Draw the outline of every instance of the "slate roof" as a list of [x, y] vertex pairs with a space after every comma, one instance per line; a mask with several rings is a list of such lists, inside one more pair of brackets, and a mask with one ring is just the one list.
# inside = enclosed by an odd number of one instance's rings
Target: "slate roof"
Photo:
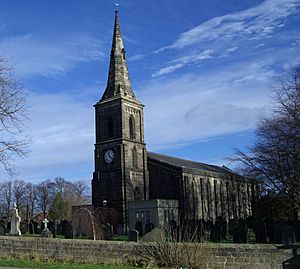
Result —
[[224, 166], [222, 167], [214, 165], [207, 164], [193, 161], [175, 157], [165, 155], [151, 152], [148, 151], [147, 154], [148, 158], [164, 163], [177, 167], [183, 168], [187, 168], [196, 169], [214, 172], [230, 174], [235, 174], [232, 170]]

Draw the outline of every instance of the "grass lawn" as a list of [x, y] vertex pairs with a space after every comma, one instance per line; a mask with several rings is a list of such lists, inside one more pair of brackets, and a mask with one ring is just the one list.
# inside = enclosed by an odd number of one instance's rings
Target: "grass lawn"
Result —
[[12, 259], [0, 259], [0, 267], [12, 267], [31, 268], [35, 268], [56, 269], [137, 269], [137, 267], [134, 267], [122, 265], [115, 265], [93, 264], [86, 264], [66, 263], [50, 262], [32, 261], [28, 260]]

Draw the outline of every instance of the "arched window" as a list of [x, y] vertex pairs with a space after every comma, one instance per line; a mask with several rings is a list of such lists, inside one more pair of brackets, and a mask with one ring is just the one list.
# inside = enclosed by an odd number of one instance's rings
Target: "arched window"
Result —
[[139, 188], [140, 187], [135, 187], [134, 192], [134, 200], [141, 200], [142, 198], [141, 192]]
[[135, 139], [135, 129], [134, 120], [132, 116], [130, 116], [129, 121], [129, 135], [130, 139]]
[[137, 152], [136, 148], [134, 147], [132, 150], [132, 165], [135, 169], [136, 168], [138, 167]]
[[113, 120], [111, 116], [108, 118], [107, 127], [108, 133], [108, 137], [113, 137], [114, 133], [113, 130], [114, 132], [113, 127]]

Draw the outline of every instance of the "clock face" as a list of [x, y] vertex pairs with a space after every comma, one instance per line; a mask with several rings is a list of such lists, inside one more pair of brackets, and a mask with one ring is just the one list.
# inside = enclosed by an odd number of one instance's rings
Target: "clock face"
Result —
[[114, 161], [115, 155], [114, 151], [112, 149], [108, 149], [104, 154], [104, 159], [106, 163], [110, 163]]

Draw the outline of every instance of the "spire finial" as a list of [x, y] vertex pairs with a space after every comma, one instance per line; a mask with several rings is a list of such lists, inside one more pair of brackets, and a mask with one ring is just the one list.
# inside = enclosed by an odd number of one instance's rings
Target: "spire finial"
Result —
[[117, 13], [118, 12], [118, 8], [119, 4], [118, 5], [117, 1], [115, 1], [115, 12]]

